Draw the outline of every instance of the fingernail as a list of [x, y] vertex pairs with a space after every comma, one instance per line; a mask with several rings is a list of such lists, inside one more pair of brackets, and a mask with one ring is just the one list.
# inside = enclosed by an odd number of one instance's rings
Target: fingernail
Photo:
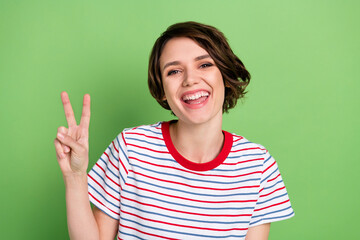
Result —
[[57, 137], [60, 139], [64, 139], [64, 135], [60, 133], [57, 133]]

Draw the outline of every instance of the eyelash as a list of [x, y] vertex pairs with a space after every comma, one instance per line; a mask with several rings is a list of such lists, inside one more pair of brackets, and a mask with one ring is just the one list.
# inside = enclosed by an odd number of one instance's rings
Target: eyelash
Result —
[[[205, 68], [213, 66], [213, 64], [209, 63], [205, 63], [201, 65], [200, 68]], [[175, 74], [179, 72], [179, 70], [172, 70], [168, 72], [167, 75], [168, 76]]]
[[179, 72], [179, 70], [172, 70], [168, 72], [167, 76], [169, 76], [175, 74]]
[[204, 68], [213, 66], [213, 64], [211, 63], [205, 63], [201, 65], [200, 68]]

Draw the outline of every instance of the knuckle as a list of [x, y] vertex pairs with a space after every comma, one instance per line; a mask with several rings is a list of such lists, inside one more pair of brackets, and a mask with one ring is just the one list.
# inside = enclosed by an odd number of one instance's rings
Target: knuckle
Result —
[[66, 132], [66, 128], [64, 126], [60, 126], [59, 128], [58, 126], [58, 132], [62, 133]]

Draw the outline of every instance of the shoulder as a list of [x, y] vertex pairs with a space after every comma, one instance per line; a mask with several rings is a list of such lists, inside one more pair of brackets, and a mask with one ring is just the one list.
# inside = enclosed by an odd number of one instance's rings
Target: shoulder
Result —
[[118, 138], [122, 138], [125, 142], [128, 139], [163, 139], [162, 136], [162, 131], [161, 127], [163, 122], [159, 122], [149, 125], [142, 125], [134, 127], [129, 128], [125, 128], [118, 136]]
[[233, 141], [232, 152], [250, 152], [253, 154], [267, 154], [268, 152], [268, 150], [262, 145], [258, 143], [253, 142], [249, 140], [243, 136], [233, 133], [231, 133], [233, 137]]

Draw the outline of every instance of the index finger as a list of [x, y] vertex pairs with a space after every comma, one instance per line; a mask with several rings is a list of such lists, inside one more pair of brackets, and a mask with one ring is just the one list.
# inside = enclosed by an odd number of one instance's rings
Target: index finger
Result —
[[83, 102], [82, 117], [81, 115], [80, 125], [82, 128], [87, 129], [89, 128], [90, 118], [90, 96], [89, 94], [85, 94], [84, 97]]
[[73, 110], [67, 93], [66, 92], [62, 92], [61, 94], [61, 98], [63, 105], [66, 119], [68, 123], [68, 127], [76, 126], [77, 124], [75, 119]]

